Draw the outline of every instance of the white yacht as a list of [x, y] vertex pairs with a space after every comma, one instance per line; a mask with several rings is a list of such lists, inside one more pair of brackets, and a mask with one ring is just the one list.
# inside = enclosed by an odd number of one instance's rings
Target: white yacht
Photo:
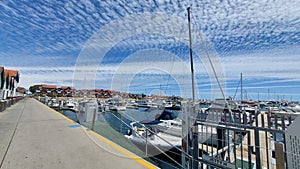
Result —
[[58, 108], [59, 108], [60, 104], [57, 100], [58, 99], [53, 98], [49, 101], [48, 106], [51, 108], [55, 108], [53, 109]]
[[126, 102], [120, 97], [116, 96], [110, 100], [107, 101], [109, 102], [107, 102], [109, 106], [109, 110], [114, 111], [125, 111], [126, 109]]
[[67, 100], [66, 100], [64, 104], [64, 107], [67, 108], [73, 109], [76, 108], [76, 104], [75, 101], [74, 101], [71, 99]]
[[158, 129], [163, 132], [174, 136], [181, 137], [182, 133], [182, 120], [178, 118], [177, 118], [173, 120], [161, 120], [160, 119], [161, 123], [158, 123], [157, 126]]
[[157, 155], [170, 150], [176, 147], [179, 148], [181, 147], [181, 137], [174, 136], [161, 131], [157, 128], [157, 124], [162, 122], [161, 121], [155, 120], [154, 121], [144, 122], [134, 122], [130, 123], [132, 129], [131, 130], [125, 137], [129, 140], [148, 155]]

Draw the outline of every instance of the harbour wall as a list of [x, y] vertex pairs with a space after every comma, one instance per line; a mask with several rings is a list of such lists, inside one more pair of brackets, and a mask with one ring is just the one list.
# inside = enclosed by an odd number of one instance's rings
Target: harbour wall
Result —
[[16, 98], [11, 98], [4, 100], [0, 100], [0, 112], [4, 111], [5, 110], [12, 105], [16, 103], [20, 100], [24, 98], [25, 97], [14, 97]]

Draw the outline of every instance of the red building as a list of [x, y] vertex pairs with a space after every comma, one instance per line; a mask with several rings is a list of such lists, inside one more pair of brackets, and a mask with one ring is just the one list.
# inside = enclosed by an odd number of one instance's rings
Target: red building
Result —
[[16, 90], [18, 86], [19, 80], [19, 72], [16, 70], [12, 70], [4, 69], [4, 67], [0, 66], [0, 83], [1, 81], [0, 90], [0, 100], [5, 99], [12, 97], [16, 97], [17, 96], [17, 92]]
[[75, 90], [75, 88], [67, 86], [64, 86], [58, 87], [55, 85], [50, 85], [42, 84], [44, 85], [40, 85], [38, 89], [35, 92], [36, 94], [46, 96], [46, 95], [52, 97], [72, 97]]

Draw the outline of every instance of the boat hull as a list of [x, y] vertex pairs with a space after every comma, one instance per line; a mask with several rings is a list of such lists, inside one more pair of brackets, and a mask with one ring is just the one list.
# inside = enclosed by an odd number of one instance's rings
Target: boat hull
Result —
[[[128, 140], [132, 142], [135, 145], [142, 151], [146, 153], [144, 154], [147, 156], [156, 156], [162, 154], [163, 154], [171, 150], [175, 151], [173, 150], [181, 149], [181, 145], [180, 145], [178, 141], [177, 145], [172, 146], [166, 143], [159, 142], [161, 143], [155, 142], [155, 140], [151, 140], [150, 137], [148, 141], [139, 138], [128, 136], [126, 136]], [[176, 147], [178, 148], [175, 148]]]

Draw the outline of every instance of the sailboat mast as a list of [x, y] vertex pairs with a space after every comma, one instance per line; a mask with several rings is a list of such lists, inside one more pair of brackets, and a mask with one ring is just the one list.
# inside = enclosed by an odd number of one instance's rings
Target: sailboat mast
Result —
[[243, 101], [243, 82], [241, 81], [243, 81], [242, 77], [243, 79], [242, 74], [241, 72], [240, 76], [241, 86], [241, 104]]
[[[192, 41], [191, 30], [190, 13], [190, 7], [187, 8], [188, 14], [188, 18], [189, 36], [189, 43], [190, 59], [191, 67], [192, 85], [192, 112], [195, 116], [196, 113], [195, 108], [195, 93], [194, 76], [194, 70], [192, 52]], [[192, 154], [193, 160], [191, 164], [190, 168], [198, 168], [198, 159], [199, 155], [198, 140], [198, 125], [195, 123], [194, 123], [192, 128], [192, 141], [191, 139], [192, 145]], [[197, 118], [197, 114], [195, 117]]]
[[189, 36], [189, 44], [190, 60], [191, 68], [192, 84], [192, 95], [193, 107], [195, 104], [195, 91], [194, 87], [195, 89], [194, 82], [194, 68], [193, 63], [192, 48], [192, 42], [191, 29], [190, 14], [190, 7], [187, 8], [188, 14], [188, 20]]

